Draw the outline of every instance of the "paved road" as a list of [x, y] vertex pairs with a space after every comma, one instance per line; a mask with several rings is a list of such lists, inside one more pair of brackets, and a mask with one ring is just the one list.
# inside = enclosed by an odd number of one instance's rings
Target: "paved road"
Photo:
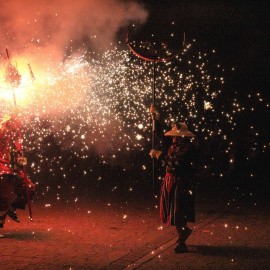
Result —
[[220, 187], [203, 189], [198, 192], [197, 203], [196, 223], [191, 225], [195, 229], [187, 242], [190, 252], [186, 254], [174, 254], [173, 250], [175, 246], [176, 236], [174, 227], [164, 227], [160, 222], [158, 216], [158, 200], [135, 196], [128, 199], [107, 196], [103, 196], [101, 201], [97, 195], [95, 199], [80, 199], [73, 201], [48, 201], [40, 199], [33, 202], [34, 222], [29, 222], [26, 211], [17, 212], [21, 219], [20, 225], [8, 219], [6, 225], [1, 233], [5, 234], [5, 238], [0, 240], [1, 251], [0, 256], [0, 270], [24, 270], [101, 269], [262, 269], [270, 269], [270, 231], [269, 224], [270, 210], [269, 203], [258, 195], [256, 196], [247, 192], [243, 193], [236, 189], [231, 190]]

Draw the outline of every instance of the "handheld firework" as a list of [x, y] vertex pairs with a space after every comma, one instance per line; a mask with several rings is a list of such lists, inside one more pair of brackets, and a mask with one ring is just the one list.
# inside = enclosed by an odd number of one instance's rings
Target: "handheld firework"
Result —
[[[126, 38], [126, 44], [133, 53], [140, 58], [145, 61], [154, 63], [153, 64], [153, 78], [152, 83], [153, 81], [152, 94], [152, 105], [155, 106], [155, 102], [156, 98], [155, 97], [156, 87], [155, 83], [156, 77], [155, 67], [156, 69], [156, 63], [169, 61], [174, 59], [175, 58], [179, 55], [179, 51], [175, 54], [168, 56], [163, 55], [163, 56], [158, 54], [156, 50], [153, 51], [155, 51], [153, 55], [148, 56], [144, 56], [135, 51], [135, 50], [131, 45], [129, 41], [129, 35], [130, 31], [128, 30]], [[155, 141], [156, 121], [156, 113], [152, 112], [152, 140], [152, 149], [155, 149]], [[156, 195], [155, 186], [155, 159], [152, 159], [152, 171], [153, 191], [154, 195]], [[184, 35], [184, 40], [183, 45], [185, 45], [185, 37]]]
[[[16, 96], [15, 89], [18, 88], [21, 84], [21, 79], [22, 75], [20, 75], [19, 70], [18, 72], [17, 66], [12, 65], [7, 48], [6, 51], [6, 55], [8, 60], [8, 64], [6, 70], [6, 79], [9, 83], [11, 87], [13, 96], [13, 100], [15, 109], [17, 109]], [[26, 166], [24, 164], [23, 167], [24, 178], [23, 180], [25, 183], [27, 198], [28, 207], [29, 211], [29, 215], [30, 221], [33, 221], [32, 216], [31, 202], [29, 192], [29, 187], [26, 180], [27, 178]], [[24, 155], [22, 141], [20, 126], [19, 121], [17, 116], [16, 121], [16, 122], [18, 134], [20, 146], [22, 150], [22, 158]], [[35, 77], [32, 71], [30, 64], [28, 64], [30, 75], [33, 82], [35, 79]]]

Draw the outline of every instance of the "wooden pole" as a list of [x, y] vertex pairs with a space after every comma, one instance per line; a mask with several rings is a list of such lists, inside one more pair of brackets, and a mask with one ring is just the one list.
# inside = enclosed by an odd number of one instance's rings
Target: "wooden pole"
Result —
[[[33, 221], [32, 215], [31, 200], [30, 201], [29, 187], [27, 183], [27, 176], [26, 167], [27, 166], [23, 165], [23, 169], [25, 185], [26, 190], [27, 202], [28, 206], [29, 214], [30, 221]], [[22, 140], [20, 127], [18, 118], [17, 116], [16, 122], [18, 134], [20, 146], [22, 150], [22, 156], [24, 156], [23, 148], [22, 144]], [[15, 92], [14, 88], [12, 88], [14, 104], [15, 109], [17, 106]]]

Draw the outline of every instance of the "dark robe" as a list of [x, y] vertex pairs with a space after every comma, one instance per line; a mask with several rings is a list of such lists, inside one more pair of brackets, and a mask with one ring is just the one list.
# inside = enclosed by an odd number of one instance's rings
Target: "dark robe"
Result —
[[171, 145], [166, 156], [162, 154], [159, 159], [166, 167], [166, 174], [161, 187], [160, 210], [161, 221], [172, 226], [184, 226], [188, 222], [195, 222], [195, 204], [193, 186], [193, 157], [195, 153], [192, 143], [185, 141], [181, 143], [175, 143]]

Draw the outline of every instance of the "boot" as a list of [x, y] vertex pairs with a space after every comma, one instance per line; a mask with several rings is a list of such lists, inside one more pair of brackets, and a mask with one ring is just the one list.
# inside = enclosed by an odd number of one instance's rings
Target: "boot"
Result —
[[174, 253], [177, 253], [175, 254], [180, 253], [184, 253], [188, 252], [188, 249], [185, 243], [181, 243], [183, 244], [178, 244], [174, 250]]
[[20, 221], [17, 216], [16, 212], [14, 212], [10, 210], [9, 210], [7, 214], [8, 214], [9, 217], [13, 220], [18, 223], [20, 223]]
[[178, 239], [177, 242], [178, 245], [185, 244], [185, 242], [191, 234], [193, 230], [187, 227], [185, 227], [185, 228]]

